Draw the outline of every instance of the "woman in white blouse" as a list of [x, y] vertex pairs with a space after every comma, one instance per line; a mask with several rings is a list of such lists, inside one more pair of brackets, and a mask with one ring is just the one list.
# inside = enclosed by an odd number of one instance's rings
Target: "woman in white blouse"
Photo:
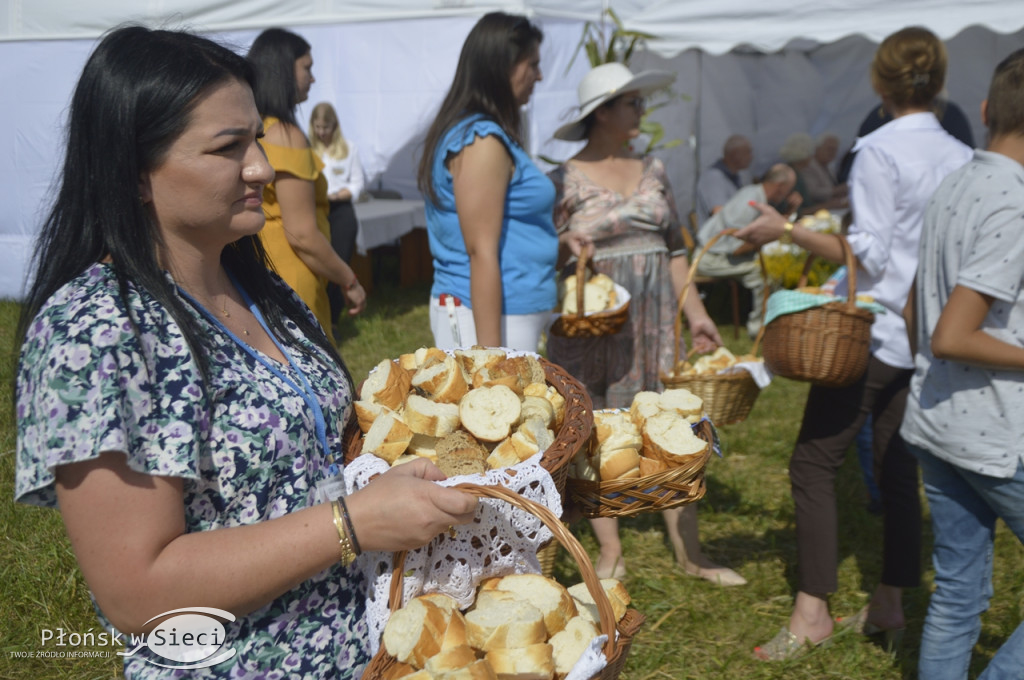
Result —
[[[882, 634], [890, 646], [897, 643], [905, 627], [901, 590], [920, 585], [921, 516], [916, 463], [899, 436], [913, 363], [902, 313], [917, 267], [919, 243], [925, 205], [941, 181], [971, 158], [972, 150], [943, 130], [931, 107], [944, 84], [947, 60], [943, 43], [927, 29], [912, 26], [887, 37], [878, 48], [870, 72], [872, 84], [894, 119], [856, 142], [850, 189], [853, 221], [847, 237], [858, 267], [857, 292], [872, 296], [888, 313], [877, 315], [871, 329], [871, 355], [865, 376], [848, 388], [811, 387], [798, 439], [789, 466], [796, 516], [799, 575], [798, 591], [789, 623], [770, 641], [754, 651], [763, 660], [783, 660], [801, 653], [808, 644], [819, 644], [831, 636], [834, 624], [828, 608], [828, 594], [837, 591], [838, 534], [835, 478], [846, 451], [870, 413], [873, 419], [874, 469], [881, 489], [884, 521], [882, 577], [868, 604], [852, 622], [866, 634]], [[794, 243], [828, 260], [842, 261], [840, 245], [834, 237], [792, 225], [768, 206], [758, 206], [763, 215], [737, 235], [758, 246], [787, 235]]]

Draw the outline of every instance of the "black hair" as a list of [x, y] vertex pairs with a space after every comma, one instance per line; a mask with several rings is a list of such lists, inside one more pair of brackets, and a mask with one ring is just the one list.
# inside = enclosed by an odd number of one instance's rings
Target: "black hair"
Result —
[[[20, 316], [18, 338], [23, 341], [29, 325], [42, 306], [56, 291], [98, 261], [110, 261], [124, 305], [135, 325], [128, 302], [131, 288], [146, 292], [165, 308], [181, 330], [205, 379], [208, 341], [206, 333], [166, 277], [157, 258], [162, 235], [139, 194], [141, 178], [163, 162], [166, 152], [190, 124], [192, 111], [214, 87], [233, 81], [252, 84], [252, 73], [247, 61], [227, 48], [190, 33], [128, 26], [113, 30], [104, 37], [88, 59], [73, 94], [66, 131], [66, 153], [53, 206], [41, 228], [34, 255], [35, 276]], [[244, 236], [223, 250], [221, 260], [265, 314], [269, 326], [280, 337], [289, 337], [284, 320], [290, 319], [347, 372], [336, 349], [268, 269], [268, 258], [257, 235]]]
[[424, 140], [424, 150], [419, 165], [417, 178], [419, 190], [434, 203], [438, 201], [431, 180], [434, 157], [441, 139], [450, 128], [469, 115], [482, 114], [496, 122], [510, 138], [521, 145], [520, 110], [510, 81], [513, 68], [530, 54], [543, 40], [543, 32], [524, 17], [493, 11], [483, 16], [471, 30], [463, 45], [452, 83]]
[[284, 122], [299, 127], [295, 117], [295, 109], [298, 102], [297, 83], [295, 73], [295, 62], [312, 51], [309, 43], [299, 35], [280, 28], [269, 28], [262, 32], [252, 44], [246, 58], [252, 66], [255, 77], [253, 88], [257, 108], [262, 116], [273, 116]]

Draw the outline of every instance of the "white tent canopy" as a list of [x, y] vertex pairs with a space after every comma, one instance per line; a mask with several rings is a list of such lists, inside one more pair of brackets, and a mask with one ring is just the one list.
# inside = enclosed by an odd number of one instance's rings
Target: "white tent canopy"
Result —
[[449, 82], [465, 35], [481, 14], [497, 9], [530, 15], [546, 32], [541, 54], [545, 80], [538, 85], [528, 110], [530, 152], [561, 160], [571, 155], [576, 145], [551, 140], [552, 133], [575, 103], [575, 86], [588, 68], [581, 55], [570, 65], [585, 21], [596, 21], [609, 3], [627, 27], [660, 36], [632, 60], [634, 69], [664, 68], [676, 71], [675, 99], [652, 115], [664, 124], [667, 138], [691, 142], [663, 152], [681, 212], [689, 211], [698, 170], [715, 160], [728, 134], [746, 133], [755, 143], [755, 171], [768, 166], [785, 137], [795, 131], [835, 131], [848, 147], [862, 118], [876, 102], [866, 74], [877, 40], [906, 25], [926, 25], [947, 41], [950, 57], [948, 95], [968, 113], [978, 144], [983, 141], [978, 109], [994, 64], [1024, 43], [1024, 5], [1018, 0], [900, 0], [822, 0], [767, 4], [746, 0], [524, 0], [520, 2], [440, 0], [100, 0], [80, 4], [62, 0], [9, 0], [0, 6], [0, 89], [6, 96], [0, 112], [0, 199], [6, 207], [0, 220], [0, 297], [21, 297], [33, 239], [52, 192], [52, 181], [59, 166], [63, 119], [75, 81], [99, 34], [125, 21], [195, 29], [245, 50], [259, 31], [272, 24], [291, 27], [313, 45], [315, 84], [299, 120], [320, 100], [334, 102], [346, 135], [357, 143], [370, 181], [415, 196], [414, 152]]

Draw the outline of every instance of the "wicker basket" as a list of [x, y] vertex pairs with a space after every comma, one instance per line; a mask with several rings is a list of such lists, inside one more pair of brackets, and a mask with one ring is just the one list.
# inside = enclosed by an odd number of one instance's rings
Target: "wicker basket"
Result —
[[[480, 497], [501, 499], [538, 517], [552, 532], [557, 540], [572, 556], [577, 563], [582, 577], [597, 606], [600, 620], [600, 631], [609, 637], [603, 649], [608, 664], [590, 680], [615, 680], [619, 675], [625, 663], [634, 636], [644, 621], [643, 615], [632, 609], [616, 624], [610, 603], [591, 564], [589, 556], [576, 538], [550, 510], [503, 487], [487, 486], [472, 484], [459, 484], [456, 488]], [[362, 680], [384, 680], [394, 676], [391, 671], [398, 663], [382, 646], [366, 668]], [[405, 552], [399, 552], [395, 554], [389, 597], [389, 604], [393, 613], [401, 607], [402, 590]]]
[[[848, 295], [846, 301], [832, 302], [806, 310], [777, 317], [765, 326], [762, 348], [766, 364], [774, 374], [791, 379], [810, 382], [816, 385], [835, 388], [847, 386], [857, 381], [865, 372], [869, 358], [870, 340], [870, 328], [874, 318], [872, 312], [856, 307], [856, 264], [848, 244], [843, 236], [837, 235], [843, 251], [848, 273]], [[799, 285], [806, 285], [806, 275], [814, 258], [809, 256]]]
[[[549, 331], [555, 335], [569, 338], [602, 336], [615, 334], [619, 332], [628, 319], [630, 304], [628, 300], [620, 306], [613, 309], [588, 314], [584, 314], [584, 289], [583, 282], [587, 279], [586, 270], [588, 266], [593, 270], [593, 266], [589, 256], [590, 249], [586, 247], [577, 260], [576, 265], [576, 281], [577, 315], [562, 314], [557, 317]], [[617, 286], [622, 292], [621, 286]]]
[[699, 500], [706, 494], [705, 469], [712, 453], [714, 434], [713, 426], [706, 420], [701, 420], [694, 428], [695, 434], [709, 444], [703, 454], [690, 457], [681, 465], [649, 476], [631, 479], [596, 482], [573, 478], [569, 479], [567, 490], [570, 502], [576, 504], [585, 517], [626, 517], [673, 508]]
[[[725, 425], [738, 423], [746, 419], [760, 393], [760, 389], [750, 373], [743, 370], [725, 374], [681, 375], [696, 350], [691, 350], [684, 359], [680, 362], [679, 350], [682, 334], [683, 307], [689, 292], [693, 288], [698, 264], [706, 251], [723, 236], [734, 234], [737, 230], [727, 229], [712, 237], [704, 248], [698, 251], [690, 265], [688, 278], [680, 295], [674, 327], [675, 333], [673, 371], [660, 373], [660, 379], [666, 388], [685, 388], [703, 400], [705, 412], [715, 425]], [[756, 355], [761, 335], [759, 334], [750, 353]]]
[[[539, 361], [544, 368], [547, 383], [553, 386], [565, 400], [565, 412], [562, 424], [555, 436], [555, 440], [542, 455], [541, 464], [551, 475], [560, 494], [564, 497], [568, 472], [568, 464], [581, 448], [588, 445], [593, 425], [592, 403], [589, 395], [583, 386], [560, 367], [540, 357]], [[344, 433], [345, 459], [347, 464], [361, 454], [362, 433], [353, 419], [348, 425]]]

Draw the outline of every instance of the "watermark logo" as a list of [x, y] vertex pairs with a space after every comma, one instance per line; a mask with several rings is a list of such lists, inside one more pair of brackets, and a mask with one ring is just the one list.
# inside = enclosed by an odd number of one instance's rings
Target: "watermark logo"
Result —
[[147, 621], [146, 625], [155, 620], [170, 617], [160, 623], [141, 639], [133, 636], [134, 649], [117, 654], [129, 658], [145, 647], [154, 655], [162, 659], [178, 662], [174, 664], [161, 663], [154, 659], [143, 657], [146, 662], [160, 667], [176, 669], [193, 669], [209, 667], [232, 658], [237, 651], [233, 649], [222, 650], [226, 637], [225, 628], [219, 619], [235, 620], [234, 615], [224, 610], [204, 607], [192, 607], [168, 611], [153, 617]]

